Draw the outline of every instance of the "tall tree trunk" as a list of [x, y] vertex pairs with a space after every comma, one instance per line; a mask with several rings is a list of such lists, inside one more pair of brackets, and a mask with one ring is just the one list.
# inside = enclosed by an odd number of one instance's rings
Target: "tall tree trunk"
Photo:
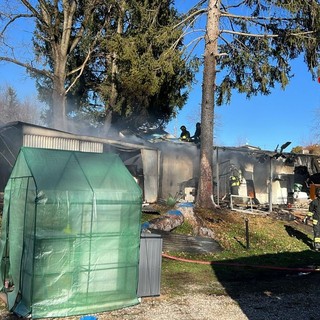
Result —
[[67, 57], [66, 50], [64, 47], [55, 46], [53, 52], [54, 59], [55, 63], [54, 68], [53, 84], [52, 97], [52, 109], [51, 126], [56, 129], [67, 130], [66, 123], [67, 123], [66, 118], [66, 91], [65, 84], [67, 75], [66, 74]]
[[216, 76], [216, 59], [218, 52], [218, 39], [219, 29], [220, 7], [220, 0], [209, 0], [205, 42], [204, 65], [202, 91], [201, 120], [201, 140], [200, 163], [200, 175], [198, 187], [198, 192], [196, 204], [198, 207], [205, 208], [212, 208], [213, 204], [211, 200], [211, 196], [213, 193], [213, 165], [212, 161], [213, 157], [213, 131], [214, 109], [214, 96]]
[[[110, 104], [112, 109], [114, 108], [117, 100], [118, 94], [116, 84], [116, 80], [118, 72], [118, 56], [116, 51], [115, 50], [112, 54], [112, 58], [111, 77], [111, 85]], [[119, 10], [119, 15], [117, 25], [117, 33], [118, 35], [122, 35], [123, 31], [123, 17], [124, 13], [123, 4], [122, 4]]]
[[[102, 133], [105, 135], [107, 134], [110, 128], [112, 120], [112, 112], [114, 109], [116, 105], [118, 96], [118, 91], [116, 85], [116, 80], [118, 72], [118, 56], [116, 51], [115, 51], [110, 55], [111, 61], [111, 86], [109, 102], [105, 107], [106, 109], [106, 116], [104, 121], [104, 125]], [[123, 17], [124, 13], [125, 1], [121, 1], [118, 5], [119, 5], [119, 12], [117, 24], [117, 34], [121, 35], [123, 32]]]
[[53, 81], [52, 102], [53, 100], [51, 115], [52, 113], [52, 116], [50, 120], [50, 124], [52, 128], [63, 130], [67, 130], [66, 125], [66, 98], [65, 81], [65, 77], [57, 76], [55, 76]]

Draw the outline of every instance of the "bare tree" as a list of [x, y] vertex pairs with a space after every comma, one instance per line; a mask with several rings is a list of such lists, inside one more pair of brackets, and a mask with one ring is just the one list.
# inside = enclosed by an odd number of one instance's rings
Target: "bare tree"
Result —
[[[9, 2], [5, 12], [1, 12], [2, 24], [0, 34], [0, 38], [2, 41], [0, 49], [1, 50], [0, 61], [6, 61], [20, 66], [26, 69], [32, 74], [42, 76], [47, 82], [51, 83], [51, 96], [52, 100], [51, 109], [51, 125], [56, 128], [65, 128], [66, 104], [66, 96], [78, 80], [87, 64], [97, 44], [98, 40], [102, 37], [101, 33], [104, 27], [103, 22], [100, 28], [91, 28], [94, 21], [98, 6], [104, 3], [104, 1], [96, 0], [83, 1], [67, 0], [52, 1], [48, 0], [30, 1], [26, 0], [16, 1]], [[5, 36], [10, 29], [14, 27], [20, 20], [29, 20], [35, 26], [34, 41], [36, 54], [28, 59], [26, 56], [16, 57], [15, 52], [16, 47], [11, 47], [7, 42]], [[79, 46], [85, 47], [84, 54], [76, 65], [70, 63], [70, 59], [72, 55]], [[99, 15], [99, 22], [103, 21], [100, 10]], [[102, 11], [107, 15], [108, 11], [107, 7]], [[10, 13], [9, 8], [13, 8]], [[28, 25], [28, 21], [23, 22]]]
[[28, 97], [22, 100], [19, 99], [16, 92], [14, 88], [10, 86], [0, 87], [0, 107], [1, 121], [4, 123], [16, 121], [21, 121], [41, 125], [43, 124], [42, 114], [43, 114], [45, 107], [39, 103], [35, 97]]

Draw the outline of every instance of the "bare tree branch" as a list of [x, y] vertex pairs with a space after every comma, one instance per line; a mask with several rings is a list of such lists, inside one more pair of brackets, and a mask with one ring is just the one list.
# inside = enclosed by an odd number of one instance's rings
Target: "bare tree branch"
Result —
[[73, 81], [66, 90], [66, 95], [76, 83], [83, 73], [85, 66], [86, 68], [87, 63], [90, 58], [92, 51], [90, 50], [86, 57], [86, 58], [83, 62], [81, 66], [69, 73], [68, 75], [70, 75], [78, 71], [80, 71], [79, 73]]
[[191, 13], [191, 14], [186, 16], [186, 18], [185, 18], [180, 22], [173, 27], [175, 29], [189, 21], [195, 17], [207, 12], [207, 9], [201, 9], [196, 11]]
[[27, 14], [21, 14], [17, 15], [11, 18], [7, 24], [5, 25], [0, 33], [0, 37], [2, 37], [7, 29], [10, 25], [10, 24], [14, 23], [17, 19], [24, 18], [28, 18], [33, 17], [33, 15]]
[[[29, 1], [25, 0], [20, 0], [25, 6], [27, 9], [31, 11], [33, 16], [37, 19], [43, 23], [45, 23], [45, 22], [42, 18], [38, 11], [33, 7]], [[40, 3], [42, 2], [40, 1], [39, 1]]]
[[[83, 73], [84, 69], [86, 66], [88, 62], [91, 57], [91, 55], [99, 40], [101, 40], [101, 38], [103, 31], [105, 28], [107, 24], [107, 21], [105, 20], [103, 25], [100, 29], [98, 34], [94, 37], [94, 41], [93, 41], [83, 62], [80, 66], [70, 71], [67, 75], [68, 76], [80, 71], [79, 73], [73, 81], [69, 86], [66, 91], [67, 94], [76, 83]], [[79, 40], [80, 42], [80, 37]]]
[[23, 67], [30, 71], [34, 72], [38, 74], [43, 75], [51, 79], [53, 79], [53, 75], [49, 72], [48, 71], [39, 69], [32, 66], [31, 64], [22, 62], [16, 59], [2, 56], [0, 56], [0, 61], [5, 61], [10, 62]]
[[275, 21], [293, 21], [296, 19], [292, 18], [278, 17], [274, 17], [256, 16], [258, 17], [252, 16], [248, 16], [232, 14], [227, 12], [221, 12], [221, 17], [225, 17], [237, 19], [240, 19], [248, 21], [256, 21], [260, 20]]

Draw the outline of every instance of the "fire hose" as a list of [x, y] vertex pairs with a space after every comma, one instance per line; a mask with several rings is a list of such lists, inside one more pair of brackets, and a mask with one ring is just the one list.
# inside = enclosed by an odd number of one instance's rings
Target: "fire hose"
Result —
[[261, 265], [254, 265], [237, 263], [233, 263], [214, 261], [210, 261], [194, 260], [182, 258], [177, 257], [169, 255], [165, 253], [162, 253], [162, 257], [173, 260], [180, 261], [180, 262], [193, 263], [207, 265], [219, 265], [224, 266], [243, 267], [252, 268], [267, 269], [283, 271], [299, 272], [306, 273], [315, 272], [319, 272], [320, 268], [297, 268], [281, 267], [277, 266]]

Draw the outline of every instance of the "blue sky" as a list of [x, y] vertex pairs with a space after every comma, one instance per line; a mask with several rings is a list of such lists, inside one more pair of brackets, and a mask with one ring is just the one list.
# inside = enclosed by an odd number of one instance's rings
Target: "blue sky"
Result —
[[[214, 144], [221, 146], [238, 146], [246, 144], [257, 146], [266, 150], [274, 150], [278, 144], [281, 145], [287, 141], [293, 142], [286, 151], [290, 151], [292, 147], [300, 145], [307, 145], [314, 142], [314, 129], [317, 109], [320, 109], [320, 84], [313, 80], [301, 58], [292, 63], [292, 70], [294, 76], [285, 90], [278, 88], [273, 89], [271, 94], [267, 96], [259, 95], [248, 100], [243, 94], [233, 93], [230, 105], [225, 105], [215, 108], [216, 120], [215, 137]], [[167, 131], [172, 134], [180, 134], [179, 128], [182, 124], [186, 126], [192, 135], [195, 129], [195, 123], [200, 120], [201, 90], [201, 85], [202, 73], [198, 75], [199, 82], [193, 87], [187, 103], [176, 119], [171, 122], [167, 127]]]
[[[238, 146], [246, 143], [267, 150], [274, 150], [276, 146], [288, 141], [293, 142], [285, 151], [290, 151], [292, 147], [299, 145], [306, 145], [314, 142], [314, 130], [316, 115], [316, 111], [320, 109], [320, 85], [317, 81], [313, 81], [302, 58], [292, 62], [292, 72], [294, 76], [284, 92], [279, 88], [274, 88], [270, 96], [257, 96], [248, 100], [245, 96], [234, 92], [230, 104], [215, 108], [216, 120], [214, 145], [223, 146]], [[187, 103], [176, 119], [172, 120], [166, 129], [170, 133], [174, 135], [180, 135], [180, 126], [184, 124], [193, 135], [196, 122], [200, 120], [201, 91], [202, 71], [197, 74], [197, 82], [192, 88]], [[33, 80], [29, 78], [22, 68], [8, 63], [0, 63], [0, 69], [1, 75], [0, 86], [11, 85], [16, 89], [20, 98], [30, 97], [36, 94]], [[197, 1], [191, 0], [175, 0], [180, 10], [184, 11]], [[203, 47], [197, 47], [199, 53], [203, 52]], [[13, 33], [11, 36], [18, 36]]]

